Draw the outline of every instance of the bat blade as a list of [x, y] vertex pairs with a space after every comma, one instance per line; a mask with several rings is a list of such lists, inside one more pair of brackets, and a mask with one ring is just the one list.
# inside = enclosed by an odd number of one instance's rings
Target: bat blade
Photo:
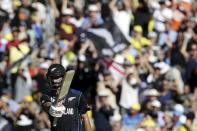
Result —
[[73, 76], [74, 78], [75, 71], [73, 70], [69, 70], [71, 71], [67, 71], [63, 81], [63, 83], [58, 96], [57, 99], [58, 100], [60, 100], [64, 98], [68, 93], [70, 86], [72, 82]]
[[[63, 83], [60, 89], [60, 91], [58, 95], [56, 100], [55, 105], [57, 105], [58, 101], [61, 100], [67, 96], [68, 92], [74, 76], [75, 72], [75, 70], [70, 70], [68, 71], [67, 71], [63, 80]], [[57, 124], [57, 122], [58, 118], [54, 118], [53, 122], [53, 126], [54, 128]]]

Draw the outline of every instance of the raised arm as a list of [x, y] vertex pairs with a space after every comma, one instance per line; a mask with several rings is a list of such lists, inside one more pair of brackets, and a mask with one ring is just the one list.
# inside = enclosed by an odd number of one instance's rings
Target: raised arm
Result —
[[87, 112], [88, 110], [88, 105], [86, 100], [82, 93], [80, 95], [78, 106], [79, 111], [81, 115], [81, 117], [84, 127], [84, 131], [92, 131], [89, 119]]
[[184, 34], [184, 39], [182, 45], [181, 50], [180, 50], [183, 55], [187, 61], [188, 57], [189, 59], [189, 55], [187, 51], [187, 48], [190, 37], [187, 32], [185, 33]]
[[53, 10], [54, 15], [56, 18], [60, 16], [60, 12], [58, 10], [55, 0], [49, 0], [49, 2]]
[[62, 13], [63, 11], [63, 10], [67, 8], [68, 4], [68, 0], [63, 0], [62, 6], [61, 9]]
[[117, 0], [112, 0], [109, 5], [109, 7], [111, 10], [112, 11], [117, 11], [117, 9], [116, 4]]
[[81, 117], [84, 124], [84, 131], [92, 131], [90, 123], [89, 118], [86, 112], [84, 115], [83, 113]]
[[131, 11], [131, 1], [129, 0], [123, 0], [123, 2], [125, 6], [127, 11]]

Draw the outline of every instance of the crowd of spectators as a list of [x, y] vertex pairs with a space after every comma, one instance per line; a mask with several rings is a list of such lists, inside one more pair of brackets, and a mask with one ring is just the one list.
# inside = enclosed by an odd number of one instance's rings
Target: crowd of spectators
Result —
[[61, 63], [65, 68], [69, 65], [76, 66], [76, 73], [73, 81], [71, 87], [82, 91], [90, 104], [91, 110], [88, 112], [93, 130], [98, 131], [197, 131], [197, 2], [194, 0], [0, 0], [0, 131], [50, 131], [50, 122], [47, 115], [40, 106], [40, 96], [49, 90], [45, 75], [48, 68], [52, 63]]

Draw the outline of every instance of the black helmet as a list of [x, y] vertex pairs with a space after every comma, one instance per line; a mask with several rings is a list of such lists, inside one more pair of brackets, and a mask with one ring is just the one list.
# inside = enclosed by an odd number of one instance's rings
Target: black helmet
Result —
[[52, 64], [48, 69], [46, 76], [49, 77], [57, 77], [55, 78], [59, 77], [63, 77], [66, 71], [64, 67], [60, 64]]

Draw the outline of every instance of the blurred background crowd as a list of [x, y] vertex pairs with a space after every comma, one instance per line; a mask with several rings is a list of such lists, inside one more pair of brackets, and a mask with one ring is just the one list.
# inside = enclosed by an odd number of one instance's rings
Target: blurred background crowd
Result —
[[49, 131], [50, 127], [50, 123], [47, 115], [42, 109], [40, 105], [40, 96], [49, 90], [45, 75], [48, 68], [52, 63], [61, 63], [65, 68], [69, 65], [73, 65], [77, 67], [77, 71], [71, 87], [82, 91], [86, 97], [91, 108], [89, 115], [93, 129], [97, 131], [197, 131], [197, 2], [194, 0], [0, 0], [0, 131]]

